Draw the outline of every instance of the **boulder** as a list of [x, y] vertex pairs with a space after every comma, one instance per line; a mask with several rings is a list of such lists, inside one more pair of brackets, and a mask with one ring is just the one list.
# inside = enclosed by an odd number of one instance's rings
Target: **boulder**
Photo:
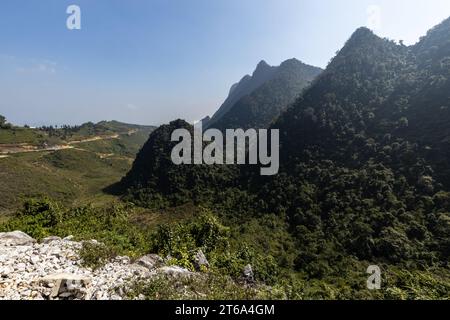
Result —
[[73, 241], [74, 237], [73, 235], [70, 235], [66, 237], [62, 240], [67, 241]]
[[0, 245], [11, 246], [24, 246], [31, 245], [37, 241], [28, 235], [20, 231], [13, 231], [15, 232], [10, 232], [0, 233]]
[[190, 271], [184, 268], [177, 266], [164, 266], [166, 267], [159, 268], [157, 272], [159, 274], [161, 274], [176, 278], [185, 277], [189, 277], [194, 274]]
[[159, 256], [155, 254], [149, 254], [138, 259], [135, 263], [148, 269], [151, 270], [161, 267], [165, 264], [164, 263], [163, 259]]
[[245, 266], [242, 275], [243, 281], [247, 284], [252, 284], [255, 282], [254, 277], [254, 273], [251, 265], [249, 264]]
[[63, 240], [59, 237], [55, 236], [49, 236], [51, 237], [47, 237], [42, 240], [41, 243], [46, 244], [50, 243], [54, 241], [59, 241]]
[[199, 271], [203, 268], [201, 267], [208, 268], [209, 268], [209, 263], [207, 259], [202, 250], [198, 250], [198, 251], [194, 256], [194, 265], [197, 271]]
[[91, 280], [90, 278], [82, 275], [62, 273], [58, 274], [49, 275], [41, 279], [41, 283], [47, 286], [52, 288], [50, 298], [55, 299], [55, 298], [66, 299], [86, 299], [88, 285], [90, 284]]

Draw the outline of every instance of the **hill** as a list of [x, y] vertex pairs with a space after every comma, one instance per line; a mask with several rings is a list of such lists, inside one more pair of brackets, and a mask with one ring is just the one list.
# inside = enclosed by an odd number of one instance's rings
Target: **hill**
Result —
[[101, 190], [109, 185], [118, 181], [129, 169], [137, 153], [155, 127], [130, 125], [112, 121], [95, 124], [89, 123], [78, 127], [64, 128], [48, 128], [36, 129], [10, 126], [0, 129], [0, 135], [7, 144], [0, 144], [0, 216], [7, 214], [19, 207], [25, 198], [39, 196], [48, 196], [66, 204], [91, 202], [104, 202], [111, 197], [106, 195]]
[[179, 142], [171, 142], [171, 133], [177, 129], [186, 129], [193, 135], [193, 126], [182, 120], [176, 120], [167, 125], [161, 126], [153, 132], [138, 154], [131, 169], [119, 184], [115, 186], [116, 191], [127, 194], [126, 199], [132, 200], [143, 206], [160, 207], [179, 205], [186, 203], [186, 199], [193, 199], [197, 204], [208, 199], [202, 194], [216, 192], [226, 186], [231, 186], [237, 184], [233, 180], [238, 173], [235, 167], [229, 166], [190, 165], [180, 166], [173, 163], [171, 157], [172, 148]]
[[[449, 137], [442, 125], [450, 122], [446, 108], [448, 100], [448, 79], [442, 71], [442, 64], [450, 55], [445, 42], [435, 41], [436, 34], [448, 30], [446, 21], [431, 32], [416, 46], [408, 47], [375, 36], [370, 30], [363, 28], [357, 30], [315, 83], [272, 127], [280, 129], [281, 174], [273, 181], [267, 182], [258, 197], [275, 204], [270, 210], [282, 210], [287, 213], [302, 253], [298, 256], [296, 266], [300, 269], [321, 265], [317, 273], [332, 267], [330, 263], [341, 254], [372, 260], [419, 267], [428, 266], [445, 266], [449, 252], [448, 233], [450, 229], [448, 210], [448, 153], [441, 145]], [[426, 47], [426, 43], [442, 43], [444, 47]], [[256, 177], [258, 187], [262, 183]], [[319, 250], [317, 242], [323, 243]], [[436, 51], [440, 54], [429, 54]]]
[[263, 59], [258, 64], [255, 70], [252, 75], [245, 75], [239, 82], [235, 84], [230, 88], [229, 95], [225, 101], [220, 107], [210, 120], [211, 125], [228, 112], [240, 99], [249, 94], [266, 82], [271, 79], [276, 71], [276, 67], [272, 67], [267, 64]]
[[[450, 252], [450, 202], [448, 149], [449, 101], [448, 61], [450, 53], [447, 39], [450, 35], [449, 19], [432, 30], [415, 46], [405, 46], [377, 36], [364, 27], [354, 33], [325, 70], [270, 127], [280, 130], [280, 174], [274, 177], [261, 177], [252, 166], [241, 167], [239, 175], [233, 178], [238, 184], [213, 184], [225, 177], [224, 171], [216, 170], [212, 176], [193, 175], [199, 179], [195, 186], [203, 182], [208, 188], [196, 188], [195, 193], [185, 192], [185, 178], [167, 180], [164, 189], [173, 191], [168, 199], [163, 193], [158, 201], [176, 198], [181, 202], [202, 200], [201, 204], [214, 209], [233, 227], [241, 231], [241, 236], [256, 238], [247, 233], [251, 223], [266, 225], [268, 219], [282, 235], [277, 238], [262, 235], [257, 241], [272, 249], [266, 255], [274, 257], [280, 267], [289, 273], [299, 273], [308, 278], [334, 283], [340, 294], [352, 286], [351, 274], [357, 270], [366, 271], [364, 266], [376, 264], [387, 270], [405, 269], [421, 274], [421, 270], [433, 270], [431, 278], [443, 274], [449, 274], [448, 259]], [[404, 287], [384, 293], [385, 297], [414, 297]], [[142, 157], [156, 159], [164, 156], [170, 149], [155, 148]], [[165, 174], [165, 170], [151, 164], [145, 171], [135, 171], [131, 177], [148, 171], [157, 176]], [[192, 168], [187, 165], [177, 169], [177, 178], [192, 175]], [[353, 293], [351, 297], [367, 295], [363, 288]], [[439, 296], [448, 298], [448, 292], [440, 292]], [[399, 281], [409, 281], [402, 274]], [[254, 243], [258, 250], [265, 250]]]

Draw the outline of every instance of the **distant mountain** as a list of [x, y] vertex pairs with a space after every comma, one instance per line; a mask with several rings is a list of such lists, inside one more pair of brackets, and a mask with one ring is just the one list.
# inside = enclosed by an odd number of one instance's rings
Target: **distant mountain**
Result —
[[232, 86], [229, 96], [224, 103], [208, 123], [207, 128], [215, 127], [222, 130], [229, 128], [266, 128], [271, 122], [275, 120], [282, 111], [299, 96], [303, 89], [309, 85], [322, 70], [318, 68], [307, 65], [295, 59], [291, 59], [284, 62], [278, 67], [269, 66], [265, 61], [261, 61], [258, 65], [252, 76], [245, 76], [239, 83]]
[[225, 101], [218, 110], [213, 116], [211, 120], [210, 124], [214, 123], [230, 110], [234, 105], [237, 102], [243, 97], [249, 94], [270, 79], [271, 79], [277, 68], [269, 66], [263, 59], [257, 66], [252, 76], [246, 75], [237, 83], [230, 88], [229, 95]]
[[211, 117], [209, 116], [204, 117], [202, 120], [199, 121], [202, 123], [202, 127], [207, 127], [210, 121], [211, 121]]

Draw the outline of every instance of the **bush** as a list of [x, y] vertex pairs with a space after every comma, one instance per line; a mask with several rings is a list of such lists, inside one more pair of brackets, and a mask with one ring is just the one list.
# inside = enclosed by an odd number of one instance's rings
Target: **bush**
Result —
[[161, 255], [172, 257], [170, 263], [185, 267], [189, 269], [193, 269], [193, 255], [200, 249], [206, 254], [212, 255], [212, 253], [225, 250], [228, 246], [228, 241], [229, 229], [220, 224], [217, 218], [209, 212], [205, 210], [203, 214], [189, 223], [185, 224], [167, 225], [162, 225], [158, 227], [157, 231], [153, 234], [151, 244], [151, 251], [156, 252]]
[[255, 288], [246, 287], [238, 284], [228, 276], [215, 273], [209, 273], [201, 276], [185, 277], [176, 278], [162, 275], [149, 280], [134, 283], [128, 291], [128, 297], [132, 299], [142, 295], [148, 300], [175, 300], [179, 299], [188, 300], [242, 300], [269, 299], [274, 298], [265, 287]]
[[65, 237], [73, 234], [76, 240], [88, 240], [95, 239], [103, 243], [113, 251], [123, 255], [136, 256], [142, 255], [149, 252], [149, 232], [144, 228], [133, 223], [130, 218], [133, 211], [132, 207], [117, 204], [113, 204], [108, 207], [102, 208], [96, 208], [89, 206], [62, 209], [57, 203], [45, 198], [40, 199], [32, 199], [25, 202], [23, 209], [17, 212], [16, 215], [5, 224], [0, 226], [0, 230], [5, 231], [21, 230], [38, 240], [48, 236], [56, 236]]
[[90, 241], [86, 241], [82, 243], [82, 247], [79, 252], [79, 255], [82, 261], [82, 266], [90, 268], [95, 270], [103, 266], [112, 259], [115, 255], [114, 251], [103, 244], [96, 242]]
[[5, 225], [0, 228], [6, 231], [20, 230], [28, 234], [32, 237], [39, 240], [52, 234], [54, 229], [62, 220], [63, 214], [58, 204], [46, 198], [39, 199], [30, 199], [25, 202], [22, 210], [18, 211], [13, 219], [12, 219]]

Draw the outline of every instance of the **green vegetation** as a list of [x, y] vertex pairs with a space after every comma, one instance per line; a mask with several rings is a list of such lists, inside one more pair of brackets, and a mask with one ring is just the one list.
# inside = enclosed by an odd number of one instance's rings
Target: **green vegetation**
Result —
[[3, 126], [4, 127], [0, 127], [0, 144], [28, 144], [36, 146], [43, 146], [45, 143], [50, 144], [58, 144], [63, 142], [56, 137], [49, 137], [45, 132], [38, 130], [29, 128], [21, 127], [15, 127], [11, 126], [7, 127]]
[[[125, 132], [112, 139], [102, 139], [74, 144], [68, 149], [52, 151], [27, 152], [26, 147], [21, 152], [12, 154], [0, 160], [0, 215], [9, 214], [19, 207], [26, 198], [40, 196], [48, 196], [59, 201], [63, 201], [65, 205], [80, 204], [93, 202], [103, 204], [115, 198], [103, 193], [103, 189], [120, 180], [129, 169], [136, 154], [147, 139], [153, 128], [140, 126], [127, 125], [116, 122], [105, 122], [100, 126], [104, 129], [96, 133], [109, 134], [116, 132]], [[14, 141], [11, 136], [16, 131], [16, 142], [43, 147], [43, 144], [53, 140], [55, 144], [63, 143], [58, 137], [54, 136], [50, 139], [44, 131], [34, 129], [13, 127], [13, 129], [0, 129], [0, 140], [9, 143]], [[82, 139], [88, 139], [93, 136], [85, 135]], [[2, 150], [2, 146], [0, 141], [0, 152]]]
[[[97, 208], [90, 206], [68, 208], [46, 198], [29, 200], [7, 223], [0, 225], [0, 231], [23, 230], [39, 240], [50, 235], [62, 236], [74, 235], [76, 240], [84, 240], [83, 246], [80, 252], [84, 265], [94, 269], [100, 267], [116, 255], [128, 255], [136, 257], [152, 252], [171, 257], [170, 263], [184, 266], [194, 271], [194, 254], [200, 249], [204, 251], [210, 263], [210, 268], [201, 270], [205, 272], [198, 278], [193, 277], [177, 279], [162, 277], [156, 278], [148, 282], [136, 282], [128, 292], [130, 298], [142, 294], [150, 299], [301, 299], [449, 299], [448, 269], [440, 268], [424, 270], [395, 267], [389, 264], [380, 264], [383, 270], [383, 286], [381, 291], [370, 291], [365, 288], [367, 277], [365, 270], [370, 263], [352, 258], [348, 258], [338, 266], [339, 272], [318, 278], [311, 276], [304, 272], [294, 273], [280, 262], [278, 257], [273, 256], [267, 251], [261, 250], [254, 241], [246, 243], [243, 239], [254, 237], [255, 221], [239, 226], [232, 224], [226, 228], [217, 216], [203, 208], [203, 213], [182, 223], [173, 219], [172, 223], [160, 224], [155, 230], [155, 225], [145, 224], [135, 217], [140, 217], [139, 209], [118, 203], [106, 208]], [[253, 286], [243, 285], [241, 278], [243, 267], [249, 263], [253, 266], [256, 282]], [[258, 235], [262, 243], [269, 243], [275, 247], [285, 246], [289, 242], [278, 236], [273, 238], [269, 232]], [[277, 216], [268, 220], [264, 217], [260, 224], [272, 224], [278, 234], [283, 234], [289, 239], [289, 232], [276, 225]], [[234, 238], [238, 232], [243, 238]], [[100, 242], [92, 242], [93, 238], [97, 238]]]
[[135, 283], [127, 292], [128, 297], [132, 299], [142, 295], [147, 299], [152, 300], [202, 300], [206, 299], [213, 300], [242, 300], [265, 299], [276, 299], [277, 297], [270, 292], [267, 288], [252, 288], [240, 285], [233, 281], [230, 277], [215, 273], [209, 273], [204, 275], [200, 278], [196, 277], [184, 277], [180, 279], [176, 279], [172, 277], [160, 276], [149, 281]]
[[[160, 207], [191, 203], [205, 207], [217, 213], [236, 239], [250, 238], [251, 254], [234, 250], [230, 263], [225, 256], [217, 260], [231, 276], [235, 276], [233, 265], [241, 256], [248, 262], [253, 255], [266, 254], [267, 258], [258, 269], [260, 282], [275, 286], [292, 287], [292, 292], [285, 294], [291, 297], [337, 299], [359, 298], [449, 299], [449, 268], [450, 244], [448, 143], [450, 118], [447, 109], [450, 81], [446, 62], [450, 54], [449, 42], [441, 40], [450, 33], [450, 19], [434, 29], [416, 46], [406, 47], [376, 36], [365, 28], [358, 29], [326, 69], [304, 93], [271, 127], [280, 130], [281, 159], [280, 174], [274, 177], [261, 177], [253, 166], [236, 168], [227, 166], [174, 166], [170, 161], [170, 132], [177, 128], [192, 129], [185, 123], [176, 121], [155, 131], [143, 149], [121, 185], [125, 199], [146, 207]], [[369, 292], [363, 285], [367, 265], [383, 266], [386, 283], [382, 291]], [[266, 231], [269, 236], [260, 236], [257, 230]], [[434, 49], [428, 48], [427, 43], [433, 43]], [[258, 258], [251, 263], [258, 265]]]
[[[234, 128], [267, 128], [281, 113], [287, 109], [310, 83], [321, 73], [321, 69], [307, 65], [295, 59], [291, 59], [283, 62], [279, 67], [274, 67], [268, 71], [269, 77], [253, 90], [236, 101], [227, 112], [220, 116], [220, 110], [208, 126], [222, 130]], [[256, 71], [254, 77], [262, 77], [260, 67]], [[257, 81], [257, 79], [253, 79], [250, 81]], [[240, 90], [240, 87], [235, 90]]]
[[[0, 122], [3, 118], [3, 124], [0, 125], [0, 144], [24, 144], [41, 147], [57, 145], [80, 141], [97, 137], [109, 137], [119, 135], [132, 137], [136, 133], [145, 136], [144, 142], [149, 134], [156, 127], [148, 126], [143, 126], [123, 123], [115, 121], [103, 121], [96, 124], [90, 122], [77, 126], [72, 126], [64, 125], [60, 127], [54, 126], [45, 126], [38, 128], [31, 128], [27, 126], [23, 127], [14, 126], [6, 122], [5, 118], [1, 115]], [[139, 140], [141, 146], [142, 142]]]
[[0, 215], [13, 211], [21, 205], [23, 201], [29, 197], [41, 196], [45, 195], [64, 202], [67, 206], [75, 202], [80, 203], [93, 201], [113, 198], [102, 193], [102, 189], [119, 180], [130, 167], [130, 160], [126, 159], [113, 157], [101, 159], [97, 154], [80, 150], [69, 149], [52, 152], [36, 152], [12, 155], [7, 158], [0, 159], [0, 192], [2, 201], [0, 203]]
[[79, 251], [79, 255], [82, 261], [82, 266], [95, 270], [103, 266], [111, 260], [115, 256], [115, 252], [109, 247], [104, 245], [105, 244], [90, 241], [83, 242], [81, 250]]
[[[357, 30], [327, 68], [289, 109], [280, 115], [271, 128], [280, 129], [280, 174], [263, 178], [255, 166], [174, 165], [170, 156], [173, 145], [171, 135], [174, 129], [194, 129], [180, 119], [155, 130], [139, 152], [131, 168], [122, 180], [107, 189], [122, 197], [116, 204], [84, 205], [92, 199], [80, 197], [79, 188], [85, 188], [85, 194], [101, 193], [99, 189], [117, 181], [129, 169], [129, 158], [140, 143], [128, 131], [118, 140], [89, 141], [78, 149], [45, 154], [32, 162], [16, 161], [12, 158], [3, 159], [0, 186], [8, 198], [8, 190], [33, 186], [60, 197], [77, 199], [74, 205], [60, 205], [47, 199], [30, 201], [1, 227], [2, 231], [20, 229], [39, 239], [48, 235], [73, 235], [80, 240], [96, 239], [105, 245], [86, 243], [81, 252], [87, 266], [98, 267], [115, 254], [126, 254], [135, 257], [148, 253], [159, 253], [171, 263], [195, 270], [194, 256], [200, 249], [208, 257], [210, 267], [201, 269], [203, 279], [173, 279], [161, 277], [146, 283], [136, 283], [129, 293], [130, 297], [142, 294], [151, 299], [183, 298], [344, 299], [450, 299], [450, 191], [449, 142], [450, 42], [446, 40], [450, 32], [450, 18], [429, 32], [417, 45], [409, 47], [378, 37], [366, 28]], [[71, 130], [90, 136], [122, 129], [119, 123], [104, 123], [55, 133], [50, 128], [51, 136], [79, 139]], [[377, 264], [382, 270], [382, 290], [367, 290], [367, 268]], [[242, 270], [249, 263], [252, 267], [256, 282], [250, 285], [242, 283]], [[258, 110], [248, 98], [248, 125]], [[270, 105], [282, 100], [275, 96], [267, 100]], [[20, 181], [18, 172], [26, 172]], [[263, 92], [274, 89], [263, 86]], [[44, 174], [46, 166], [52, 173]]]

